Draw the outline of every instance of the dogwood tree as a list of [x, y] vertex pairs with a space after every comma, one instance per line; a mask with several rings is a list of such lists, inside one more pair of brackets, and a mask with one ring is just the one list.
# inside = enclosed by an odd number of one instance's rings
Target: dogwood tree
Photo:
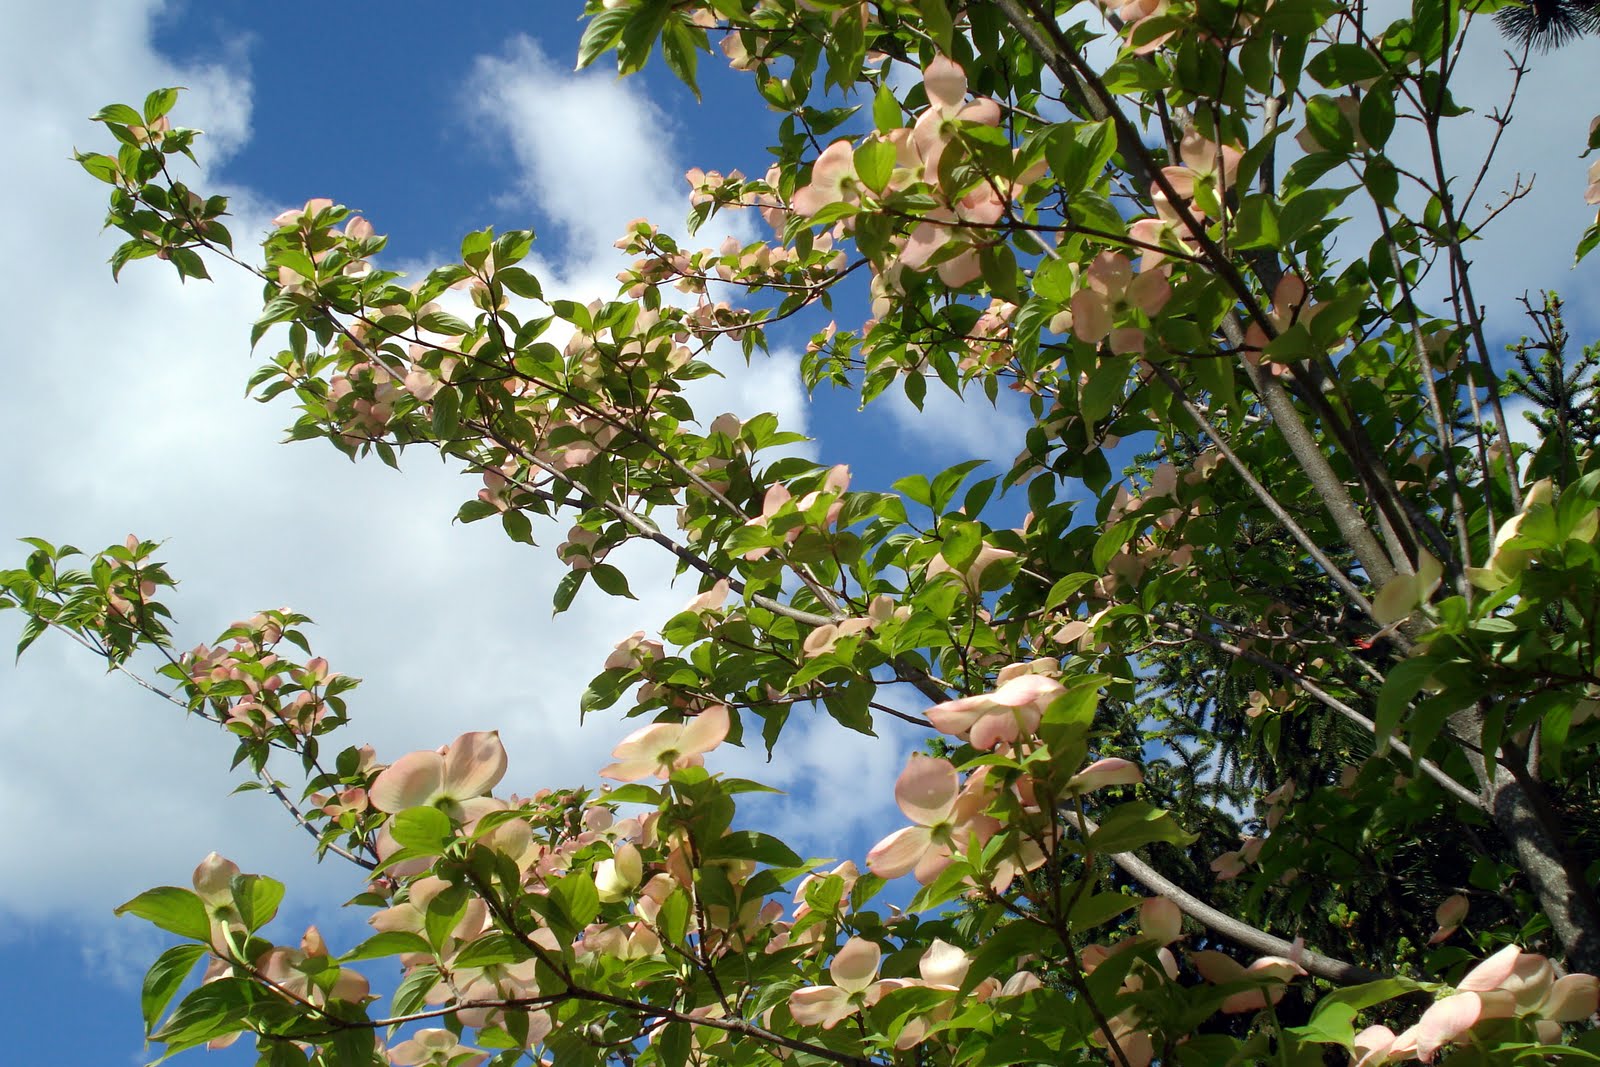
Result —
[[[690, 88], [706, 55], [742, 71], [775, 114], [775, 156], [766, 174], [689, 172], [690, 232], [719, 212], [758, 211], [769, 236], [710, 248], [641, 218], [617, 242], [633, 260], [610, 302], [549, 301], [525, 263], [533, 233], [471, 232], [454, 261], [412, 278], [385, 268], [377, 224], [323, 198], [276, 218], [259, 255], [235, 250], [223, 199], [188, 187], [180, 166], [199, 134], [171, 123], [175, 89], [97, 115], [117, 145], [78, 160], [110, 189], [115, 271], [152, 256], [192, 279], [223, 267], [259, 274], [265, 300], [251, 339], [283, 346], [250, 381], [257, 395], [296, 406], [291, 435], [392, 464], [403, 449], [436, 449], [482, 477], [458, 516], [532, 545], [532, 515], [569, 522], [557, 611], [579, 596], [631, 595], [612, 550], [647, 541], [700, 583], [692, 603], [618, 644], [582, 700], [639, 718], [592, 789], [551, 782], [526, 797], [501, 790], [509, 756], [494, 732], [463, 733], [432, 751], [381, 754], [345, 738], [350, 679], [312, 651], [299, 614], [267, 610], [194, 647], [170, 632], [158, 543], [136, 537], [91, 555], [36, 539], [0, 599], [25, 617], [22, 647], [55, 628], [132, 674], [136, 652], [161, 656], [170, 701], [238, 737], [238, 758], [329, 856], [356, 866], [374, 934], [356, 946], [265, 939], [284, 887], [211, 854], [184, 885], [150, 889], [122, 907], [181, 939], [150, 968], [141, 1002], [152, 1036], [169, 1053], [251, 1037], [266, 1065], [515, 1063], [1162, 1064], [1595, 1060], [1600, 961], [1597, 598], [1600, 468], [1579, 436], [1552, 433], [1533, 451], [1510, 444], [1482, 294], [1474, 289], [1471, 240], [1526, 189], [1480, 209], [1485, 161], [1450, 158], [1443, 131], [1475, 117], [1455, 102], [1464, 42], [1500, 4], [1421, 0], [1392, 22], [1336, 0], [1138, 0], [1101, 11], [1042, 0], [589, 0], [578, 62], [638, 72], [656, 51]], [[845, 467], [771, 455], [795, 438], [774, 419], [694, 411], [684, 386], [796, 329], [812, 333], [803, 370], [812, 387], [989, 398], [1020, 393], [1034, 421], [1012, 469], [981, 479], [972, 463], [863, 492]], [[907, 824], [844, 863], [810, 861], [738, 813], [758, 784], [718, 771], [723, 745], [762, 745], [782, 761], [790, 719], [811, 714], [869, 733], [886, 716], [924, 730], [896, 782], [862, 783], [895, 798]], [[1001, 492], [1027, 501], [1021, 523], [994, 521]]]

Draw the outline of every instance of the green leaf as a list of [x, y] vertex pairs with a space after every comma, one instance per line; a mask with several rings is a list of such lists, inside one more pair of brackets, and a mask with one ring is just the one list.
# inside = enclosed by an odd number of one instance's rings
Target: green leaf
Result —
[[407, 809], [395, 815], [389, 822], [390, 832], [396, 842], [404, 847], [428, 854], [440, 854], [454, 836], [454, 828], [449, 817], [442, 810], [428, 806], [419, 806]]
[[119, 173], [117, 161], [113, 157], [97, 153], [79, 153], [74, 157], [86, 171], [101, 181], [111, 184], [117, 184]]
[[123, 104], [112, 104], [104, 107], [92, 117], [94, 121], [113, 123], [125, 126], [134, 126], [143, 125], [143, 116], [131, 107]]
[[1111, 413], [1116, 403], [1122, 399], [1123, 390], [1129, 374], [1130, 360], [1124, 357], [1106, 357], [1092, 370], [1079, 398], [1080, 411], [1086, 422], [1097, 423]]
[[531, 519], [523, 512], [514, 508], [501, 513], [501, 520], [503, 528], [508, 536], [514, 541], [525, 544], [531, 545], [535, 544], [532, 532]]
[[453, 935], [465, 915], [470, 896], [467, 886], [460, 884], [451, 884], [428, 900], [424, 909], [424, 934], [430, 945], [437, 949], [442, 949]]
[[887, 140], [869, 139], [857, 147], [854, 152], [854, 165], [861, 182], [876, 193], [882, 193], [889, 183], [896, 160], [896, 148]]
[[1095, 185], [1116, 148], [1116, 131], [1110, 119], [1100, 121], [1061, 125], [1052, 130], [1045, 149], [1047, 159], [1060, 187], [1070, 194], [1087, 189]]
[[550, 887], [549, 898], [559, 906], [562, 913], [571, 923], [575, 932], [588, 925], [599, 913], [600, 903], [595, 883], [588, 873], [580, 871], [561, 878]]
[[589, 572], [595, 583], [601, 590], [609, 595], [631, 599], [637, 599], [631, 592], [626, 576], [621, 570], [609, 564], [603, 563], [595, 563], [590, 568]]
[[615, 8], [602, 11], [591, 19], [583, 32], [579, 45], [576, 68], [580, 70], [592, 64], [596, 58], [612, 47], [619, 37], [631, 14], [627, 8]]
[[543, 295], [542, 286], [537, 278], [524, 268], [512, 266], [498, 269], [495, 275], [496, 280], [514, 295], [527, 299], [541, 299]]
[[446, 386], [436, 393], [432, 401], [433, 411], [431, 425], [435, 437], [441, 441], [447, 441], [455, 437], [459, 429], [460, 421], [460, 394], [456, 389]]
[[1388, 141], [1396, 122], [1395, 96], [1390, 92], [1372, 91], [1363, 96], [1359, 111], [1359, 123], [1362, 136], [1373, 150], [1381, 150]]
[[410, 971], [394, 993], [391, 1006], [391, 1014], [395, 1016], [410, 1015], [421, 1009], [428, 993], [439, 981], [440, 973], [437, 967], [431, 964], [424, 964]]
[[944, 470], [934, 478], [929, 495], [929, 504], [935, 511], [944, 511], [951, 503], [960, 485], [971, 472], [984, 464], [985, 460], [968, 460]]
[[799, 867], [803, 862], [800, 856], [780, 840], [767, 834], [751, 831], [730, 831], [721, 838], [707, 847], [701, 855], [707, 860], [746, 859], [776, 867]]
[[1334, 1010], [1337, 1005], [1359, 1011], [1427, 987], [1422, 983], [1407, 978], [1395, 977], [1343, 988], [1324, 995], [1319, 1001], [1311, 1020], [1312, 1025], [1318, 1024], [1318, 1017], [1325, 1012]]
[[263, 875], [247, 874], [234, 876], [230, 884], [236, 904], [248, 930], [253, 932], [268, 924], [276, 914], [285, 892], [285, 887], [281, 882]]
[[884, 84], [879, 86], [874, 98], [872, 113], [875, 126], [880, 132], [887, 133], [903, 126], [903, 113], [898, 99], [888, 85]]
[[176, 887], [158, 887], [144, 892], [115, 909], [115, 915], [130, 913], [151, 922], [160, 928], [187, 938], [208, 942], [210, 935], [210, 924], [204, 904], [194, 892]]
[[673, 1021], [662, 1028], [654, 1044], [661, 1067], [683, 1067], [687, 1063], [691, 1045], [691, 1033], [688, 1024], [680, 1021]]
[[662, 35], [662, 53], [669, 70], [687, 86], [698, 100], [701, 94], [696, 81], [696, 72], [699, 49], [695, 31], [682, 21], [673, 17], [665, 23]]
[[1358, 1009], [1345, 1002], [1324, 1002], [1319, 1005], [1310, 1022], [1303, 1026], [1293, 1028], [1288, 1031], [1303, 1040], [1316, 1043], [1337, 1044], [1348, 1049], [1352, 1047], [1355, 1034], [1354, 1024]]
[[153, 1029], [156, 1023], [196, 963], [206, 951], [206, 947], [198, 944], [183, 944], [172, 947], [160, 955], [145, 976], [141, 992], [141, 1010], [147, 1036]]
[[431, 953], [431, 946], [420, 935], [406, 931], [385, 931], [372, 936], [338, 959], [341, 963], [388, 957], [406, 953]]
[[553, 613], [558, 614], [567, 610], [584, 582], [587, 572], [579, 571], [573, 571], [564, 576], [558, 584], [553, 599]]
[[1157, 841], [1177, 845], [1187, 845], [1196, 839], [1196, 835], [1185, 832], [1172, 817], [1170, 812], [1143, 801], [1132, 801], [1117, 805], [1102, 821], [1087, 842], [1088, 847], [1096, 852], [1108, 854], [1130, 852]]
[[1331, 45], [1320, 52], [1307, 63], [1305, 69], [1317, 82], [1326, 88], [1337, 88], [1374, 78], [1380, 77], [1388, 71], [1382, 59], [1361, 45], [1352, 43], [1340, 43]]
[[922, 16], [924, 30], [935, 43], [943, 54], [948, 55], [953, 51], [954, 24], [949, 7], [945, 0], [915, 0], [915, 8]]
[[470, 942], [453, 958], [452, 967], [480, 967], [519, 962], [530, 958], [530, 951], [503, 933], [496, 930]]
[[974, 522], [950, 521], [943, 524], [943, 537], [940, 554], [956, 572], [963, 572], [977, 557], [982, 548], [983, 538], [981, 528]]
[[180, 89], [176, 87], [157, 89], [147, 94], [142, 108], [144, 122], [147, 126], [169, 113], [178, 100]]
[[162, 1026], [150, 1035], [151, 1039], [167, 1044], [167, 1055], [243, 1030], [250, 1008], [258, 994], [253, 982], [242, 978], [223, 978], [202, 985], [189, 993]]
[[1600, 246], [1600, 219], [1585, 232], [1585, 233], [1576, 247], [1574, 259], [1574, 266], [1581, 262], [1595, 247]]
[[[1381, 755], [1387, 751], [1389, 741], [1395, 734], [1410, 703], [1432, 676], [1437, 666], [1431, 659], [1415, 658], [1402, 661], [1391, 668], [1380, 691], [1374, 730], [1376, 752]], [[1413, 752], [1419, 759], [1422, 753]]]
[[1074, 905], [1068, 917], [1069, 926], [1075, 932], [1087, 932], [1141, 904], [1140, 898], [1117, 892], [1102, 892], [1087, 895]]

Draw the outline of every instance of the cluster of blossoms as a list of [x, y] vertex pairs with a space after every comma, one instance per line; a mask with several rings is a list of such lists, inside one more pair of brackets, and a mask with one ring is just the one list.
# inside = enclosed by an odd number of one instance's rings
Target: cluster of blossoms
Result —
[[[1204, 225], [1210, 208], [1213, 214], [1222, 212], [1228, 190], [1232, 188], [1244, 152], [1239, 146], [1212, 142], [1192, 128], [1179, 141], [1179, 163], [1162, 168], [1162, 176], [1196, 224]], [[1134, 221], [1129, 228], [1129, 239], [1143, 249], [1140, 270], [1149, 270], [1161, 264], [1173, 250], [1193, 255], [1198, 242], [1162, 185], [1153, 182], [1148, 192], [1156, 213], [1153, 217]]]
[[304, 264], [298, 267], [280, 266], [275, 277], [281, 293], [288, 296], [308, 296], [314, 293], [319, 282], [338, 275], [359, 277], [374, 270], [367, 257], [381, 249], [383, 243], [368, 220], [356, 215], [348, 217], [342, 230], [333, 230], [330, 222], [335, 206], [330, 198], [312, 198], [302, 208], [286, 210], [272, 220], [272, 227], [297, 236], [313, 269], [307, 274]]
[[[1138, 765], [1113, 756], [1096, 760], [1057, 783], [1023, 773], [1008, 783], [988, 765], [979, 766], [963, 782], [955, 765], [947, 759], [913, 754], [895, 784], [896, 803], [913, 824], [889, 835], [868, 851], [867, 862], [873, 873], [888, 879], [912, 873], [923, 886], [932, 883], [955, 861], [1003, 831], [1020, 833], [1008, 850], [997, 859], [987, 889], [1003, 894], [1020, 874], [1040, 867], [1054, 848], [1057, 830], [1054, 803], [1113, 786], [1138, 784], [1144, 779]], [[940, 703], [927, 710], [928, 721], [940, 732], [965, 742], [982, 752], [999, 751], [1021, 759], [1031, 751], [1047, 708], [1067, 691], [1051, 673], [1056, 661], [1041, 660], [1002, 668], [994, 692]], [[1004, 822], [993, 813], [1004, 810]]]
[[[1267, 839], [1263, 836], [1250, 835], [1244, 839], [1239, 849], [1225, 852], [1213, 859], [1209, 867], [1220, 880], [1231, 880], [1236, 878], [1257, 862]], [[1265, 828], [1269, 833], [1277, 828], [1288, 811], [1294, 799], [1297, 787], [1294, 778], [1289, 778], [1262, 798], [1266, 806], [1262, 818]]]
[[[918, 959], [919, 978], [878, 978], [882, 955], [879, 944], [853, 936], [835, 954], [829, 968], [832, 984], [804, 987], [791, 993], [787, 1004], [795, 1020], [802, 1025], [831, 1029], [843, 1020], [878, 1002], [884, 994], [902, 989], [921, 988], [950, 993], [951, 999], [936, 1004], [931, 1011], [909, 1018], [896, 1039], [895, 1048], [904, 1051], [923, 1043], [931, 1027], [953, 1015], [955, 994], [960, 990], [973, 960], [958, 947], [936, 938]], [[980, 1003], [998, 997], [1019, 996], [1041, 985], [1035, 974], [1021, 970], [1003, 983], [991, 976], [976, 985], [969, 994]]]
[[[832, 233], [821, 233], [805, 252], [783, 244], [743, 243], [730, 234], [718, 248], [683, 251], [674, 240], [644, 219], [635, 220], [615, 246], [639, 258], [617, 276], [628, 296], [641, 299], [669, 281], [678, 291], [701, 298], [682, 320], [688, 332], [705, 343], [724, 335], [737, 342], [759, 318], [750, 311], [708, 297], [709, 287], [721, 283], [754, 293], [768, 288], [787, 293], [822, 293], [848, 268], [844, 251], [835, 248]], [[731, 175], [724, 189], [738, 190], [744, 199], [726, 201], [726, 206], [737, 207], [773, 199], [763, 183], [749, 182]], [[691, 185], [697, 180], [696, 172], [689, 172]]]
[[[746, 521], [746, 527], [782, 534], [783, 543], [792, 544], [809, 528], [825, 533], [834, 527], [843, 511], [845, 495], [849, 488], [851, 477], [848, 466], [840, 464], [827, 469], [819, 487], [798, 497], [783, 482], [774, 482], [764, 493], [760, 513]], [[773, 550], [772, 546], [760, 546], [745, 553], [744, 558], [752, 562], [766, 557]]]
[[331, 711], [329, 698], [351, 682], [331, 670], [326, 659], [317, 655], [300, 664], [277, 653], [286, 628], [305, 620], [282, 609], [234, 623], [223, 635], [228, 644], [211, 647], [202, 644], [180, 657], [179, 664], [197, 697], [226, 704], [220, 716], [226, 724], [247, 736], [264, 737], [280, 727], [291, 735], [308, 736], [319, 731]]
[[1355, 1037], [1356, 1057], [1352, 1067], [1371, 1067], [1414, 1060], [1430, 1064], [1444, 1047], [1466, 1041], [1504, 1020], [1515, 1018], [1531, 1022], [1541, 1042], [1557, 1043], [1564, 1024], [1586, 1020], [1600, 1009], [1600, 980], [1591, 974], [1571, 973], [1558, 977], [1548, 958], [1508, 945], [1470, 970], [1449, 994], [1438, 997], [1413, 1026], [1398, 1034], [1383, 1024], [1368, 1027]]
[[[1022, 190], [1045, 176], [1045, 163], [1015, 158], [1015, 175], [992, 175], [959, 187], [946, 179], [951, 169], [946, 158], [965, 126], [997, 127], [1002, 119], [999, 103], [988, 97], [967, 100], [967, 77], [961, 66], [945, 56], [935, 56], [923, 70], [923, 86], [929, 104], [911, 126], [871, 133], [859, 147], [843, 138], [825, 148], [813, 165], [810, 183], [796, 190], [789, 207], [795, 214], [812, 219], [834, 204], [863, 205], [926, 185], [936, 201], [904, 237], [895, 239], [892, 255], [873, 265], [882, 277], [900, 270], [935, 270], [943, 283], [957, 289], [980, 277], [979, 251], [993, 240], [992, 233]], [[878, 168], [863, 175], [863, 161], [880, 158], [889, 165], [867, 164]], [[848, 229], [848, 217], [839, 226]]]
[[[242, 876], [238, 866], [213, 851], [196, 867], [191, 881], [210, 930], [207, 940], [211, 958], [203, 979], [208, 983], [226, 979], [260, 980], [281, 995], [317, 1010], [333, 1002], [362, 1007], [371, 999], [369, 983], [358, 971], [337, 966], [316, 926], [308, 927], [297, 948], [276, 946], [255, 937], [241, 905], [241, 894], [251, 894], [256, 876]], [[210, 1047], [219, 1048], [232, 1044], [240, 1034], [235, 1033], [211, 1040]], [[257, 926], [267, 917], [253, 916]]]

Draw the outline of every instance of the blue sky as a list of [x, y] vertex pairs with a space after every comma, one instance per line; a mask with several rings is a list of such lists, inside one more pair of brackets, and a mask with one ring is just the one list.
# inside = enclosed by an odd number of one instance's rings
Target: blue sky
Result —
[[[693, 593], [650, 553], [627, 553], [638, 604], [589, 596], [553, 623], [547, 605], [560, 568], [483, 527], [451, 527], [449, 518], [478, 485], [418, 455], [401, 478], [375, 464], [350, 465], [326, 446], [277, 446], [290, 410], [242, 400], [257, 286], [220, 270], [217, 284], [179, 287], [167, 271], [133, 269], [113, 288], [105, 264], [115, 237], [99, 232], [102, 188], [69, 163], [71, 147], [96, 148], [95, 108], [170, 83], [190, 86], [177, 119], [207, 129], [202, 186], [233, 194], [241, 246], [280, 209], [323, 195], [357, 206], [391, 239], [392, 262], [421, 267], [450, 258], [461, 233], [480, 226], [536, 227], [547, 292], [586, 299], [610, 294], [623, 262], [608, 244], [635, 215], [681, 226], [689, 165], [761, 173], [773, 119], [739, 76], [703, 61], [704, 106], [658, 68], [621, 85], [605, 71], [573, 75], [578, 4], [391, 5], [384, 16], [373, 5], [127, 0], [14, 1], [0, 50], [0, 112], [11, 116], [0, 197], [14, 212], [0, 236], [7, 271], [0, 316], [8, 325], [6, 431], [0, 435], [0, 545], [27, 533], [98, 548], [131, 532], [169, 542], [163, 554], [184, 584], [174, 602], [184, 642], [198, 642], [260, 607], [288, 604], [317, 618], [316, 641], [336, 670], [364, 677], [349, 741], [372, 740], [387, 759], [479, 727], [503, 729], [518, 791], [564, 783], [600, 763], [626, 728], [603, 715], [578, 731], [575, 697], [612, 644], [635, 629], [652, 629]], [[362, 937], [360, 922], [331, 908], [359, 884], [342, 871], [310, 864], [303, 840], [260, 796], [229, 797], [228, 743], [102, 673], [66, 642], [44, 640], [0, 685], [0, 955], [7, 1062], [114, 1065], [142, 1062], [136, 986], [160, 941], [110, 909], [149, 885], [185, 883], [194, 864], [213, 847], [290, 885], [281, 941], [316, 920], [337, 947]], [[881, 404], [861, 415], [850, 395], [805, 400], [795, 371], [799, 334], [777, 335], [778, 353], [747, 368], [735, 356], [695, 400], [702, 413], [772, 411], [817, 438], [817, 458], [852, 463], [859, 486], [878, 488], [911, 469], [935, 470], [973, 455], [1010, 457], [1021, 444], [1017, 415], [942, 399], [936, 419], [908, 420], [906, 405]], [[1577, 327], [1594, 328], [1595, 272], [1567, 273], [1570, 240], [1526, 241], [1526, 234], [1575, 234], [1584, 221], [1582, 163], [1572, 157], [1589, 121], [1562, 94], [1589, 81], [1577, 49], [1541, 61], [1525, 86], [1504, 175], [1539, 165], [1539, 189], [1480, 251], [1480, 287], [1503, 304], [1523, 289], [1562, 285]], [[734, 755], [721, 766], [792, 790], [769, 815], [803, 852], [856, 857], [898, 822], [887, 787], [917, 739], [894, 731], [870, 742], [823, 723], [801, 726], [783, 764]], [[1479, 61], [1498, 74], [1491, 39]]]

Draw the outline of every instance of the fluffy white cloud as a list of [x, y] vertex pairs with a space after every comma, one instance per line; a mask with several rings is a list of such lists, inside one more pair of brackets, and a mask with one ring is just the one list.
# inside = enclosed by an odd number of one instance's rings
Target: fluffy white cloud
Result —
[[932, 381], [919, 411], [898, 387], [886, 391], [877, 403], [885, 405], [900, 432], [939, 462], [950, 464], [975, 457], [991, 461], [1000, 474], [1008, 472], [1025, 443], [1026, 432], [1032, 424], [1021, 399], [1004, 391], [992, 405], [977, 385], [971, 385], [963, 396], [951, 392], [940, 382]]

